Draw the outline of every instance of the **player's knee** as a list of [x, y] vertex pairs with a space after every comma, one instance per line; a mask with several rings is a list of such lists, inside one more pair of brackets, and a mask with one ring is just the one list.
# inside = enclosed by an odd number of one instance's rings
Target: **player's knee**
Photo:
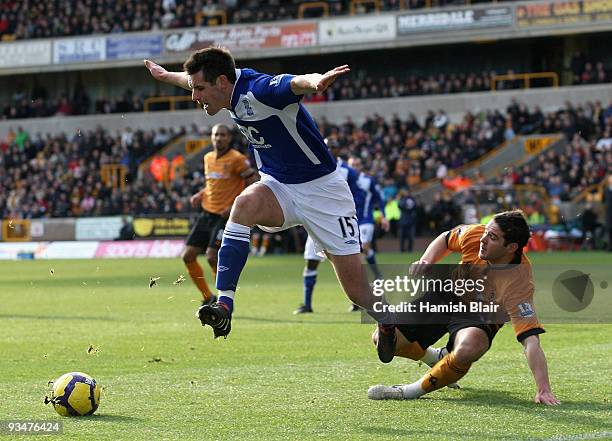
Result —
[[461, 363], [467, 364], [472, 363], [478, 360], [488, 349], [488, 344], [484, 342], [479, 339], [473, 339], [471, 340], [463, 340], [460, 344], [456, 345], [453, 351], [455, 355], [456, 360]]
[[240, 194], [235, 200], [232, 207], [231, 216], [234, 220], [240, 220], [243, 222], [247, 221], [252, 222], [255, 220], [257, 214], [259, 204], [256, 196], [252, 194]]
[[193, 262], [196, 261], [198, 253], [193, 250], [188, 248], [186, 248], [183, 252], [181, 256], [184, 263], [188, 264]]

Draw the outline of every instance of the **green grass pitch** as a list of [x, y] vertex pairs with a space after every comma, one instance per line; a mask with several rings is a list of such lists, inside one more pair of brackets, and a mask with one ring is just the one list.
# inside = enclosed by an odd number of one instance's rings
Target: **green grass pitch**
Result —
[[[548, 359], [553, 390], [564, 404], [553, 408], [533, 404], [534, 386], [530, 370], [509, 326], [503, 327], [490, 350], [461, 382], [462, 391], [443, 389], [417, 401], [377, 402], [366, 399], [367, 387], [379, 383], [394, 384], [414, 381], [425, 372], [425, 367], [400, 358], [387, 365], [380, 364], [370, 340], [372, 326], [359, 324], [359, 315], [347, 312], [348, 304], [328, 263], [322, 264], [314, 298], [315, 315], [295, 316], [291, 312], [302, 301], [302, 259], [298, 256], [274, 256], [249, 259], [237, 295], [233, 330], [228, 340], [213, 340], [211, 328], [203, 329], [194, 315], [200, 297], [188, 278], [181, 286], [172, 284], [180, 274], [187, 275], [180, 259], [0, 262], [0, 420], [62, 420], [65, 433], [50, 439], [101, 440], [196, 440], [230, 439], [244, 440], [367, 439], [437, 440], [612, 439], [612, 325], [549, 325], [541, 340]], [[64, 419], [43, 403], [48, 381], [70, 371], [83, 371], [95, 377], [104, 388], [98, 413], [90, 417]], [[612, 263], [610, 253], [531, 254], [534, 263]], [[388, 254], [379, 256], [379, 261], [392, 263], [411, 262], [416, 256]], [[148, 288], [152, 276], [161, 277], [156, 287]], [[96, 354], [86, 353], [90, 344], [100, 348]]]

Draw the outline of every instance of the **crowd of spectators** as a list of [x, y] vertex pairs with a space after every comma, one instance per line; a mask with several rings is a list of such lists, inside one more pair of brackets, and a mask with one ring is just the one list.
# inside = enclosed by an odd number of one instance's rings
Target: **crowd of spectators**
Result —
[[[305, 98], [305, 102], [335, 101], [378, 98], [387, 98], [411, 96], [484, 91], [491, 90], [491, 81], [497, 72], [479, 73], [442, 73], [435, 75], [420, 76], [415, 74], [374, 76], [363, 71], [339, 79], [322, 95], [313, 95]], [[67, 91], [60, 92], [56, 97], [50, 97], [45, 87], [35, 81], [30, 90], [21, 83], [16, 85], [9, 103], [0, 106], [0, 119], [11, 119], [75, 115], [141, 112], [144, 108], [144, 102], [150, 95], [135, 93], [128, 88], [120, 95], [111, 99], [100, 98], [93, 101], [82, 83], [77, 83], [71, 94]], [[576, 76], [576, 84], [591, 84], [601, 82], [609, 82], [611, 77], [600, 62], [595, 63], [600, 74], [590, 74], [592, 63], [584, 61], [584, 64], [575, 63], [584, 74]], [[496, 82], [496, 90], [505, 90], [523, 88], [523, 80], [505, 80]], [[151, 106], [150, 110], [168, 110], [168, 104], [157, 103]], [[180, 106], [187, 108], [190, 103], [179, 103]], [[545, 82], [541, 86], [551, 85]], [[514, 72], [508, 71], [508, 76]]]
[[607, 83], [611, 81], [612, 77], [609, 70], [605, 66], [603, 62], [599, 60], [592, 60], [587, 58], [583, 53], [578, 51], [573, 56], [570, 63], [570, 69], [572, 73], [572, 84], [575, 85], [596, 84]]
[[[538, 156], [536, 160], [522, 167], [506, 169], [504, 173], [490, 182], [510, 188], [515, 185], [535, 185], [545, 188], [549, 197], [559, 202], [568, 201], [588, 188], [602, 181], [612, 168], [612, 104], [605, 109], [599, 102], [575, 106], [568, 102], [563, 109], [545, 116], [537, 111], [526, 117], [535, 125], [534, 129], [542, 133], [563, 133], [569, 142], [564, 151], [558, 153], [551, 150], [544, 154]], [[515, 102], [508, 112], [515, 112], [518, 106]]]
[[[257, 23], [268, 21], [295, 19], [299, 17], [298, 9], [300, 4], [305, 2], [301, 0], [271, 0], [267, 1], [249, 0], [242, 2], [235, 0], [157, 0], [150, 2], [140, 2], [133, 0], [53, 0], [41, 2], [30, 0], [8, 0], [0, 3], [0, 39], [27, 39], [153, 30], [192, 27], [199, 23], [206, 24], [208, 16], [221, 12], [225, 14], [228, 23]], [[407, 9], [425, 8], [429, 3], [433, 6], [460, 5], [468, 2], [461, 0], [435, 0], [428, 2], [424, 0], [381, 0], [380, 5], [382, 11], [399, 10], [402, 4]], [[350, 0], [328, 0], [330, 16], [345, 15], [350, 13]], [[356, 13], [370, 12], [372, 7], [367, 4], [357, 7]], [[304, 17], [321, 16], [322, 10], [312, 10]]]
[[[137, 167], [142, 161], [184, 130], [164, 129], [153, 131], [133, 131], [129, 128], [113, 136], [101, 128], [86, 132], [78, 131], [72, 135], [43, 136], [39, 133], [32, 135], [20, 128], [10, 132], [8, 137], [0, 142], [0, 218], [28, 218], [53, 217], [95, 216], [125, 213], [153, 213], [181, 211], [186, 207], [184, 189], [177, 181], [177, 190], [169, 191], [165, 188], [158, 192], [152, 180], [138, 179]], [[103, 182], [100, 170], [104, 164], [124, 164], [128, 170], [124, 192]]]
[[[496, 178], [485, 181], [483, 177], [473, 179], [472, 184], [486, 184], [508, 189], [503, 196], [491, 193], [487, 200], [499, 200], [500, 208], [513, 205], [511, 188], [517, 184], [535, 184], [545, 189], [547, 198], [557, 202], [569, 200], [584, 189], [603, 180], [612, 168], [612, 104], [607, 107], [598, 102], [575, 106], [568, 103], [556, 112], [546, 113], [537, 107], [530, 109], [514, 100], [504, 111], [496, 110], [466, 113], [460, 121], [452, 123], [443, 110], [429, 112], [422, 122], [412, 115], [402, 119], [397, 114], [387, 120], [379, 115], [373, 115], [360, 125], [348, 118], [343, 124], [332, 124], [324, 119], [318, 122], [323, 135], [338, 142], [343, 157], [360, 156], [365, 170], [379, 179], [385, 199], [392, 203], [419, 184], [448, 178], [452, 171], [479, 157], [517, 134], [563, 133], [570, 142], [562, 154], [548, 153], [538, 156], [537, 160], [523, 167], [509, 168]], [[204, 135], [197, 127], [145, 132], [128, 130], [112, 135], [99, 128], [95, 131], [57, 136], [32, 135], [20, 129], [10, 133], [8, 138], [0, 143], [0, 216], [10, 218], [187, 213], [191, 211], [187, 198], [203, 186], [202, 172], [195, 172], [178, 178], [167, 186], [137, 172], [139, 164], [172, 138], [185, 132]], [[442, 231], [461, 218], [461, 209], [453, 200], [451, 192], [444, 192], [429, 201], [416, 201], [416, 231]], [[100, 166], [112, 163], [125, 164], [129, 169], [125, 190], [115, 189], [101, 181]], [[541, 213], [544, 199], [534, 192], [527, 205]], [[236, 130], [234, 137], [235, 146], [244, 152], [247, 143]]]

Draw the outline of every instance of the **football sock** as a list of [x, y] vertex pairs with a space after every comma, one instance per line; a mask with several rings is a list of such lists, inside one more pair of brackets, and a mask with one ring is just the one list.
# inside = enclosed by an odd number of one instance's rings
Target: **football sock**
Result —
[[445, 356], [423, 377], [419, 380], [422, 390], [426, 393], [436, 390], [456, 382], [460, 379], [467, 373], [471, 366], [471, 363], [466, 364], [462, 364], [457, 361], [454, 353], [451, 352]]
[[263, 237], [261, 249], [263, 250], [263, 254], [265, 254], [265, 253], [269, 247], [270, 241], [270, 236], [271, 235], [267, 234]]
[[254, 234], [252, 238], [251, 244], [252, 248], [257, 249], [259, 248], [259, 244], [261, 239], [261, 235], [259, 234]]
[[375, 251], [371, 249], [370, 248], [366, 254], [366, 260], [370, 266], [376, 278], [378, 279], [382, 278], [376, 262]]
[[202, 295], [204, 300], [207, 300], [211, 298], [212, 294], [204, 277], [203, 270], [197, 261], [191, 262], [186, 264], [189, 274], [194, 283]]
[[305, 269], [303, 274], [304, 278], [304, 305], [311, 308], [312, 300], [312, 296], [314, 288], [317, 278], [317, 270], [311, 270]]
[[250, 227], [232, 222], [227, 222], [224, 232], [221, 247], [219, 251], [218, 260], [216, 287], [219, 291], [219, 298], [218, 302], [226, 305], [231, 312], [233, 309], [233, 294], [236, 290], [239, 277], [249, 255], [250, 237]]
[[414, 360], [421, 360], [426, 352], [417, 342], [410, 342], [407, 346], [402, 348], [395, 354], [398, 356], [408, 358]]
[[235, 292], [230, 290], [224, 291], [225, 290], [221, 290], [217, 293], [219, 294], [218, 300], [217, 302], [223, 305], [227, 308], [230, 313], [233, 312], [233, 306], [234, 302], [233, 301], [235, 293]]
[[439, 356], [439, 351], [445, 351], [442, 353], [446, 356], [447, 352], [445, 348], [439, 349], [434, 348], [430, 346], [425, 351], [424, 355], [418, 360], [421, 361], [430, 367], [433, 367], [439, 360], [440, 354]]

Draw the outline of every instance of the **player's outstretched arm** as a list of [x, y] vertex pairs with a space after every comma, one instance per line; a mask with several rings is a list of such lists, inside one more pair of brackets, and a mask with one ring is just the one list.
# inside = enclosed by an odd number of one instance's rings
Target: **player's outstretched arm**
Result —
[[547, 362], [543, 351], [540, 345], [539, 337], [535, 334], [524, 339], [522, 343], [524, 347], [524, 351], [530, 368], [533, 374], [537, 389], [537, 392], [534, 399], [535, 403], [550, 405], [558, 405], [560, 402], [551, 390], [548, 374]]
[[144, 64], [151, 74], [156, 80], [177, 86], [187, 90], [191, 91], [191, 88], [189, 84], [189, 80], [188, 76], [186, 72], [170, 72], [161, 66], [149, 60], [144, 59]]
[[334, 68], [324, 74], [315, 73], [295, 76], [291, 81], [291, 90], [296, 95], [300, 95], [324, 92], [339, 76], [349, 72], [350, 68], [346, 65], [342, 65]]
[[446, 241], [446, 236], [449, 232], [444, 232], [431, 242], [424, 253], [418, 261], [412, 263], [409, 269], [409, 273], [414, 277], [417, 277], [423, 274], [427, 271], [428, 265], [437, 263], [440, 260], [452, 252], [448, 248]]

